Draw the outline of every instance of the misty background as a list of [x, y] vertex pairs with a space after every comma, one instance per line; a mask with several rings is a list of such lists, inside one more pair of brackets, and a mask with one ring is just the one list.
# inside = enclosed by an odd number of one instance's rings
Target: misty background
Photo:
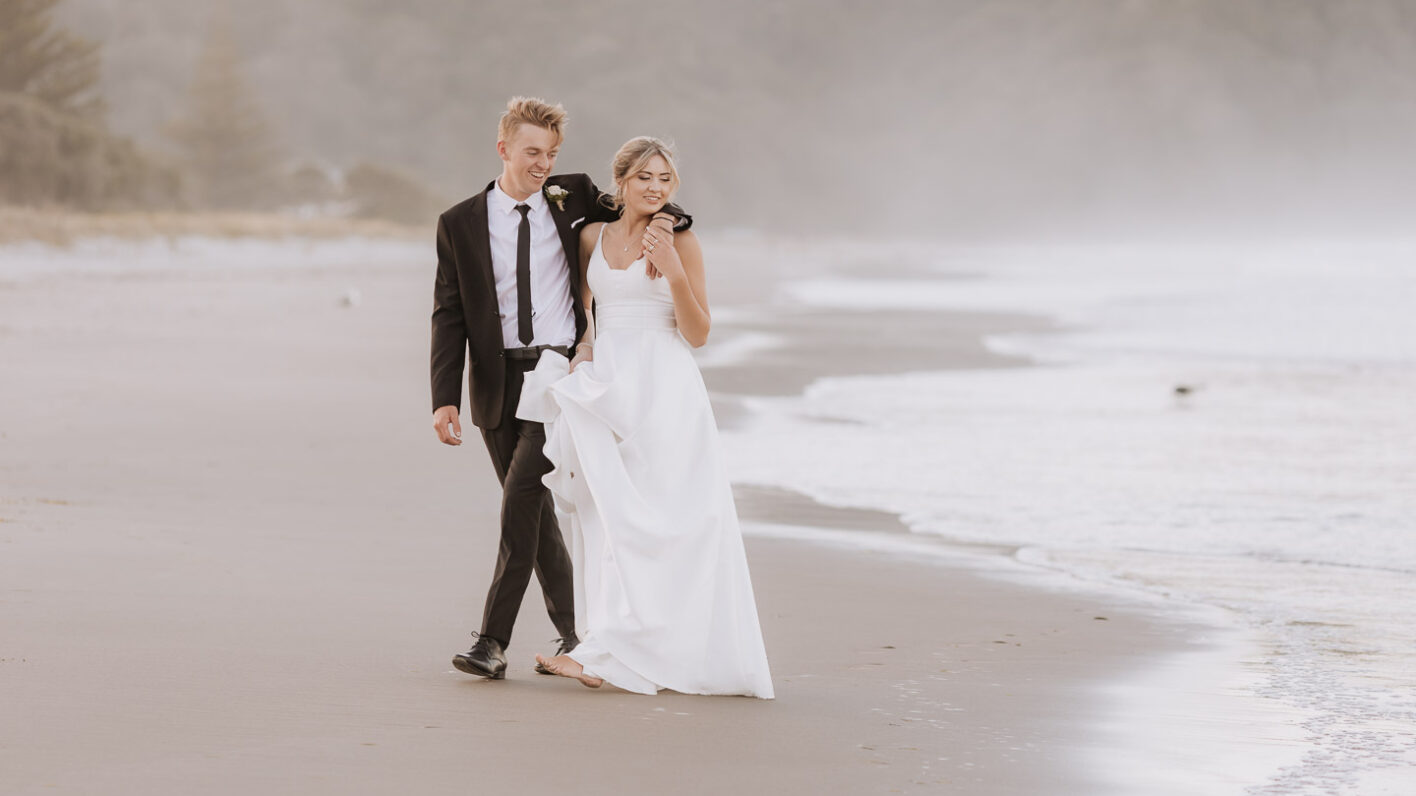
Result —
[[[1416, 205], [1416, 2], [1391, 0], [988, 0], [629, 2], [484, 2], [340, 0], [63, 0], [52, 7], [55, 26], [97, 45], [99, 110], [82, 114], [144, 163], [144, 176], [85, 206], [288, 207], [344, 198], [343, 211], [430, 224], [438, 209], [481, 190], [501, 169], [494, 150], [496, 121], [509, 95], [528, 94], [564, 104], [571, 117], [558, 171], [587, 171], [604, 187], [611, 154], [627, 137], [650, 133], [676, 142], [685, 182], [680, 198], [705, 228], [982, 238], [1400, 233]], [[75, 204], [60, 195], [20, 198], [11, 187], [9, 203]], [[234, 160], [221, 167], [199, 166], [203, 146]], [[7, 181], [17, 167], [14, 145], [0, 163]], [[0, 101], [0, 136], [16, 130]], [[0, 0], [0, 7], [32, 4], [35, 0]], [[228, 196], [243, 178], [258, 183]]]

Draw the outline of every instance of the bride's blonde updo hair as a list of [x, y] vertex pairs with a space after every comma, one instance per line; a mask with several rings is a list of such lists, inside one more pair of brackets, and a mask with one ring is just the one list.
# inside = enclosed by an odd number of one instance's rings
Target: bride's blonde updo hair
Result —
[[671, 177], [670, 198], [679, 185], [679, 178], [671, 146], [660, 139], [648, 136], [638, 136], [626, 142], [615, 155], [611, 164], [613, 180], [616, 184], [615, 196], [610, 200], [610, 207], [618, 212], [624, 205], [623, 184], [626, 177], [643, 169], [655, 155], [663, 157], [668, 166]]

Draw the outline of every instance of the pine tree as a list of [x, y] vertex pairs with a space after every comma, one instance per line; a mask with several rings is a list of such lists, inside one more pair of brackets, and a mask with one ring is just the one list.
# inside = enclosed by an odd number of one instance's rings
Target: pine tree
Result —
[[239, 209], [259, 206], [277, 192], [277, 160], [269, 125], [254, 92], [242, 74], [240, 56], [224, 25], [215, 24], [199, 58], [188, 94], [185, 112], [170, 124], [169, 133], [182, 148], [190, 189], [190, 198], [196, 206], [220, 209]]
[[52, 11], [61, 0], [0, 0], [0, 92], [11, 92], [29, 95], [61, 111], [88, 117], [100, 115], [104, 107], [97, 89], [100, 73], [99, 44], [53, 27]]

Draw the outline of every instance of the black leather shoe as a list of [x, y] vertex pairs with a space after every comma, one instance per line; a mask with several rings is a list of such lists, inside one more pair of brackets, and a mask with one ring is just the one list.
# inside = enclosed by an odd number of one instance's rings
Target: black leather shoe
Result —
[[474, 632], [476, 641], [468, 652], [456, 655], [452, 660], [454, 667], [463, 672], [496, 680], [504, 679], [507, 663], [505, 652], [501, 643], [493, 639]]
[[[566, 636], [552, 640], [558, 645], [555, 656], [567, 654], [578, 646], [579, 640], [576, 634], [572, 633]], [[554, 675], [555, 673], [550, 671], [538, 662], [534, 668], [535, 673], [546, 675]]]

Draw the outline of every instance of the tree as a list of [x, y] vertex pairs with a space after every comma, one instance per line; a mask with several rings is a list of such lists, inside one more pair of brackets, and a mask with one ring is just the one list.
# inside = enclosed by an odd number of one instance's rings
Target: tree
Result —
[[0, 0], [0, 91], [29, 95], [58, 110], [91, 118], [102, 114], [103, 106], [97, 87], [100, 74], [99, 44], [65, 31], [53, 29], [52, 10], [61, 0]]
[[268, 123], [254, 92], [243, 77], [238, 51], [224, 25], [215, 24], [194, 70], [184, 113], [170, 124], [169, 133], [181, 147], [190, 184], [190, 197], [195, 205], [221, 209], [253, 208], [270, 200], [277, 186], [277, 159]]
[[165, 207], [175, 203], [177, 183], [174, 171], [154, 162], [126, 139], [111, 134], [102, 120], [103, 102], [98, 89], [100, 69], [99, 44], [53, 27], [52, 12], [60, 0], [0, 0], [0, 202], [44, 206], [57, 205], [88, 210]]
[[55, 109], [36, 98], [13, 92], [0, 92], [0, 203], [40, 206], [57, 205], [86, 210], [164, 208], [175, 205], [179, 180], [174, 170], [154, 162], [126, 139], [111, 135], [102, 125]]

